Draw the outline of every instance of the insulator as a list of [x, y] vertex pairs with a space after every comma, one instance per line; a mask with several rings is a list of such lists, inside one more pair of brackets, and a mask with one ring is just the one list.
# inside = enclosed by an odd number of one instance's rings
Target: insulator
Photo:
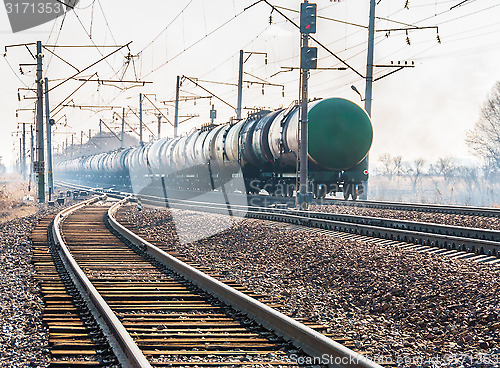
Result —
[[406, 39], [406, 43], [409, 45], [411, 45], [411, 42], [408, 36]]
[[269, 24], [272, 24], [272, 15], [270, 15], [269, 18]]
[[440, 37], [438, 33], [437, 36], [436, 36], [438, 44], [441, 44], [442, 43]]

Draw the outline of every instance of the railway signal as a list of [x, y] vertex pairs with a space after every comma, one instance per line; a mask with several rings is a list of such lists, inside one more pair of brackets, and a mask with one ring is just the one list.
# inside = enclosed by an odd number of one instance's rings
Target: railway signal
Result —
[[307, 34], [316, 33], [316, 20], [317, 4], [305, 2], [301, 4], [300, 19], [300, 28], [301, 34]]
[[306, 0], [301, 5], [300, 21], [301, 41], [301, 78], [299, 119], [300, 123], [299, 174], [299, 187], [297, 193], [297, 206], [302, 209], [307, 209], [309, 204], [312, 200], [312, 194], [309, 190], [308, 179], [308, 84], [309, 70], [317, 68], [317, 48], [309, 47], [308, 43], [309, 39], [309, 34], [316, 32], [316, 4], [310, 3]]
[[317, 69], [317, 53], [318, 51], [316, 47], [305, 47], [305, 46], [301, 48], [301, 69], [308, 70], [313, 69]]

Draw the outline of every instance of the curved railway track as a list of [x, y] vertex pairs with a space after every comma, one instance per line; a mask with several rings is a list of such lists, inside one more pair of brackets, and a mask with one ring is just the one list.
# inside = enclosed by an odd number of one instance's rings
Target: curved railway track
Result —
[[[282, 222], [328, 230], [405, 243], [408, 248], [427, 248], [431, 250], [456, 252], [449, 254], [484, 262], [500, 264], [500, 231], [485, 229], [446, 225], [442, 224], [363, 216], [306, 211], [298, 211], [293, 209], [270, 207], [260, 207], [255, 203], [251, 206], [243, 206], [173, 199], [169, 198], [167, 204], [164, 198], [146, 195], [137, 196], [143, 203], [161, 207], [169, 206], [174, 208], [230, 214], [236, 216], [244, 216], [266, 220]], [[125, 197], [128, 193], [113, 192], [111, 195], [121, 198]], [[81, 186], [72, 187], [90, 190], [90, 188]], [[253, 196], [248, 202], [255, 201]]]
[[[313, 204], [322, 205], [338, 205], [350, 207], [356, 207], [408, 211], [412, 211], [460, 215], [484, 217], [493, 217], [500, 218], [500, 208], [448, 205], [431, 204], [409, 203], [385, 201], [361, 200], [355, 200], [357, 201], [339, 199], [326, 198], [322, 199], [314, 200]], [[277, 205], [281, 204], [290, 207], [295, 207], [295, 197], [279, 197], [264, 195], [250, 195], [245, 195], [250, 205], [262, 206]], [[195, 197], [201, 193], [196, 191], [174, 190], [169, 189], [169, 193], [172, 193], [180, 199], [192, 197]], [[63, 183], [75, 189], [79, 189], [87, 190], [92, 187], [80, 185], [73, 183]], [[101, 189], [101, 191], [110, 191], [114, 193], [121, 193], [128, 190], [128, 195], [133, 195], [129, 188], [121, 188], [117, 190], [112, 189], [110, 190]]]
[[[132, 233], [116, 221], [114, 214], [121, 203], [117, 202], [112, 206], [101, 197], [86, 201], [64, 210], [53, 219], [45, 217], [33, 234], [35, 249], [34, 261], [43, 283], [42, 287], [48, 308], [44, 317], [49, 327], [53, 366], [117, 366], [118, 362], [125, 367], [208, 366], [298, 366], [292, 358], [307, 355], [320, 357], [324, 354], [332, 357], [330, 366], [355, 367], [381, 367], [317, 331], [324, 328], [312, 323], [300, 323], [272, 309], [265, 297], [256, 295], [234, 283], [226, 284], [177, 259]], [[55, 245], [47, 246], [51, 235]], [[55, 260], [51, 265], [50, 256]]]

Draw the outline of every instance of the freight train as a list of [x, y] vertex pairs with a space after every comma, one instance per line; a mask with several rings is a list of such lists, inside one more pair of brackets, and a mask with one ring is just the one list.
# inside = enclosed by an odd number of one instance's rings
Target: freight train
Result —
[[[264, 190], [275, 196], [293, 196], [297, 185], [297, 177], [299, 149], [299, 109], [296, 104], [288, 108], [274, 111], [262, 110], [249, 115], [246, 119], [221, 125], [207, 125], [181, 137], [160, 139], [145, 145], [56, 162], [54, 170], [59, 179], [75, 179], [84, 184], [134, 186], [140, 189], [161, 184], [164, 190], [209, 191], [220, 187], [236, 178], [241, 177], [246, 193], [258, 193]], [[318, 199], [329, 193], [343, 192], [345, 199], [357, 197], [363, 190], [363, 184], [368, 179], [367, 156], [372, 143], [373, 133], [371, 121], [365, 110], [353, 102], [340, 98], [329, 98], [310, 102], [308, 110], [308, 148], [310, 189]]]

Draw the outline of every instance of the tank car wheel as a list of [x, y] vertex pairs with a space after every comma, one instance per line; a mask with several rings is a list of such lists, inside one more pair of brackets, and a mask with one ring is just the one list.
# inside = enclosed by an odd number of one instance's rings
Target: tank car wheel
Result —
[[347, 190], [343, 192], [344, 198], [344, 200], [348, 201], [346, 200], [348, 200], [350, 195], [350, 191], [348, 190]]
[[325, 198], [327, 193], [327, 186], [324, 184], [319, 184], [318, 187], [318, 198], [321, 199]]
[[353, 188], [353, 190], [351, 192], [352, 200], [356, 200], [358, 197], [358, 192], [357, 188]]

